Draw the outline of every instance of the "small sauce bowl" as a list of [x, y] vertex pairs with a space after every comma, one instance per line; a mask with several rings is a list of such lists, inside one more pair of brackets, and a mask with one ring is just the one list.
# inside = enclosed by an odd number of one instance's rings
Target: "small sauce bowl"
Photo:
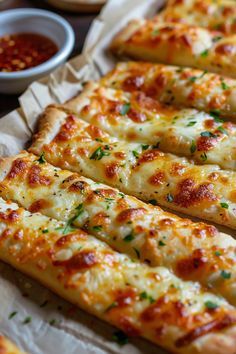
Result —
[[25, 70], [8, 72], [0, 71], [0, 92], [6, 94], [17, 94], [23, 92], [31, 82], [35, 81], [42, 77], [47, 75], [66, 61], [73, 49], [75, 38], [73, 30], [69, 23], [60, 16], [51, 12], [37, 9], [26, 9], [24, 8], [0, 12], [0, 37], [7, 35], [26, 33], [39, 34], [52, 40], [58, 48], [58, 52], [46, 61], [34, 67]]

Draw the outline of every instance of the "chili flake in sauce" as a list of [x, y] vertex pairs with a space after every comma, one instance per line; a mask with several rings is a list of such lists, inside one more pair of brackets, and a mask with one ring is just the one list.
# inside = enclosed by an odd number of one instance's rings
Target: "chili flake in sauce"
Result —
[[11, 72], [25, 70], [36, 66], [48, 60], [58, 52], [58, 48], [54, 42], [50, 39], [42, 35], [31, 33], [16, 33], [18, 34], [6, 35], [0, 38], [0, 72]]

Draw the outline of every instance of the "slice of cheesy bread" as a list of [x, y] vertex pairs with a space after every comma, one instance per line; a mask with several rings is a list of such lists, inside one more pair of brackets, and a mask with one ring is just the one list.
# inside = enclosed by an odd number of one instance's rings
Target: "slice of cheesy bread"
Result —
[[236, 120], [236, 83], [235, 79], [224, 77], [217, 74], [190, 68], [183, 68], [159, 64], [132, 62], [119, 62], [115, 68], [100, 80], [101, 85], [130, 92], [137, 91], [142, 91], [148, 96], [161, 102], [181, 107], [191, 107], [211, 113], [215, 118], [226, 117], [232, 120]]
[[130, 336], [142, 336], [175, 353], [192, 354], [197, 353], [220, 354], [226, 353], [231, 354], [235, 353], [236, 327], [236, 309], [228, 304], [224, 299], [202, 289], [198, 283], [181, 281], [164, 267], [151, 268], [146, 265], [134, 262], [126, 256], [115, 252], [109, 246], [80, 230], [73, 231], [68, 229], [68, 225], [46, 217], [40, 214], [32, 214], [12, 203], [0, 200], [0, 259], [39, 281], [59, 295], [92, 314], [118, 327]]
[[222, 37], [222, 33], [218, 31], [212, 31], [202, 27], [192, 26], [181, 23], [164, 23], [153, 20], [133, 20], [120, 32], [116, 35], [111, 44], [110, 48], [113, 53], [118, 55], [131, 57], [137, 59], [174, 65], [187, 66], [218, 73], [227, 76], [236, 78], [236, 34]]
[[181, 158], [174, 155], [162, 152], [154, 146], [148, 147], [142, 144], [125, 142], [116, 140], [99, 128], [88, 123], [74, 116], [53, 107], [49, 107], [41, 119], [41, 126], [30, 151], [38, 155], [43, 153], [49, 162], [56, 166], [80, 173], [85, 176], [118, 188], [123, 192], [140, 198], [145, 201], [154, 200], [160, 205], [188, 214], [226, 225], [234, 229], [236, 228], [236, 172], [222, 170], [216, 165], [193, 165], [185, 158]]
[[226, 34], [235, 33], [236, 31], [236, 4], [234, 0], [168, 0], [167, 5], [161, 13], [157, 15], [156, 20], [166, 22], [177, 22], [186, 23], [190, 25], [194, 25], [208, 28], [214, 30], [218, 30]]
[[27, 354], [25, 353], [24, 353], [18, 348], [9, 340], [7, 338], [0, 334], [0, 353], [3, 354]]
[[191, 109], [179, 109], [164, 105], [140, 92], [134, 92], [130, 93], [103, 87], [96, 83], [90, 83], [85, 89], [83, 93], [69, 101], [65, 106], [75, 113], [82, 119], [93, 125], [100, 127], [111, 135], [123, 140], [158, 146], [162, 151], [174, 153], [181, 156], [192, 157], [198, 164], [218, 164], [221, 168], [236, 170], [236, 124], [222, 121], [219, 117], [214, 117], [209, 114]]
[[[151, 266], [165, 266], [182, 279], [196, 281], [224, 296], [231, 304], [236, 305], [236, 240], [229, 236], [218, 231], [215, 227], [201, 223], [194, 223], [189, 220], [180, 218], [151, 205], [144, 203], [133, 197], [127, 196], [115, 189], [80, 176], [75, 173], [58, 169], [32, 154], [24, 152], [19, 155], [3, 159], [0, 163], [0, 195], [5, 199], [11, 199], [32, 212], [39, 212], [53, 218], [66, 222], [68, 226], [74, 226], [79, 227], [107, 243], [115, 249], [147, 263]], [[80, 207], [78, 216], [78, 204]], [[223, 276], [227, 273], [227, 279]]]

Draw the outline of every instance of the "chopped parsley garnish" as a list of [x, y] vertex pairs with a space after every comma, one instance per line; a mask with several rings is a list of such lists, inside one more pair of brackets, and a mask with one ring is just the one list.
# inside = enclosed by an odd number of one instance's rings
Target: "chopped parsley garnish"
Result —
[[17, 315], [17, 311], [13, 311], [13, 312], [9, 314], [8, 319], [11, 319]]
[[139, 158], [139, 153], [137, 151], [133, 150], [132, 153], [135, 158]]
[[224, 82], [222, 82], [221, 85], [222, 89], [225, 90], [229, 89], [230, 87]]
[[192, 141], [190, 148], [190, 151], [192, 155], [196, 150], [197, 148], [195, 141]]
[[158, 243], [158, 245], [162, 247], [166, 245], [161, 239]]
[[200, 56], [201, 54], [201, 57], [207, 57], [209, 53], [209, 50], [203, 50], [205, 51], [201, 52]]
[[167, 195], [167, 201], [171, 203], [172, 202], [174, 201], [174, 197], [169, 193]]
[[219, 251], [215, 251], [215, 256], [219, 257], [220, 255], [221, 257], [221, 252]]
[[31, 322], [32, 318], [29, 316], [27, 317], [26, 317], [22, 323], [25, 324], [27, 324]]
[[119, 331], [114, 332], [113, 337], [112, 335], [112, 339], [118, 343], [120, 345], [124, 345], [128, 343], [128, 338], [126, 334], [122, 331], [119, 330]]
[[210, 137], [214, 138], [218, 137], [214, 134], [208, 131], [203, 131], [205, 132], [201, 132], [200, 135], [203, 137]]
[[194, 121], [190, 121], [187, 125], [187, 127], [189, 127], [193, 126], [198, 122]]
[[47, 229], [45, 229], [41, 231], [43, 232], [41, 233], [45, 234], [49, 232], [49, 230]]
[[152, 199], [148, 201], [149, 203], [155, 206], [157, 206], [158, 205], [156, 200], [154, 199]]
[[198, 78], [199, 77], [193, 76], [189, 78], [189, 81], [194, 83]]
[[206, 301], [205, 304], [206, 308], [213, 310], [219, 307], [218, 306], [218, 305], [212, 301], [210, 300]]
[[130, 103], [127, 103], [123, 104], [120, 110], [120, 114], [122, 115], [126, 115], [129, 111], [131, 107], [131, 104]]
[[45, 155], [44, 151], [40, 156], [38, 160], [36, 160], [40, 163], [38, 164], [42, 164], [46, 163]]
[[126, 197], [125, 196], [123, 193], [119, 192], [118, 195], [122, 198]]
[[216, 129], [224, 134], [227, 135], [228, 135], [228, 132], [221, 126]]
[[93, 230], [98, 232], [102, 230], [102, 225], [97, 225], [92, 227]]
[[228, 203], [223, 202], [219, 204], [221, 205], [221, 207], [225, 209], [228, 209], [229, 207]]
[[72, 226], [73, 222], [84, 212], [83, 205], [84, 204], [79, 204], [79, 206], [74, 210], [76, 210], [76, 214], [71, 218], [70, 218], [66, 224], [64, 229], [63, 230], [63, 234], [66, 234], [75, 230], [76, 228]]
[[131, 242], [134, 238], [133, 234], [131, 234], [133, 233], [129, 234], [126, 236], [125, 236], [123, 240], [126, 242]]
[[213, 110], [212, 112], [211, 110], [209, 114], [214, 118], [215, 122], [222, 123], [220, 122], [224, 122], [220, 117], [220, 111], [218, 110]]
[[134, 250], [138, 259], [140, 259], [140, 251], [136, 248], [133, 247]]
[[109, 306], [108, 307], [105, 311], [106, 312], [107, 312], [112, 309], [118, 306], [118, 303], [116, 302], [114, 302]]
[[107, 150], [110, 148], [106, 148], [106, 145], [104, 148], [100, 146], [100, 147], [96, 149], [90, 157], [90, 160], [101, 160], [104, 156], [108, 156], [111, 154], [108, 152], [104, 150]]
[[212, 38], [213, 42], [216, 42], [220, 40], [221, 38], [222, 40], [222, 36], [216, 36]]
[[147, 150], [149, 147], [150, 146], [146, 144], [142, 144], [141, 146], [143, 151]]
[[207, 155], [204, 151], [204, 153], [200, 155], [200, 157], [202, 160], [203, 161], [207, 161]]
[[225, 279], [230, 279], [231, 277], [231, 273], [224, 270], [222, 270], [221, 273], [221, 277]]
[[140, 300], [147, 300], [145, 299], [149, 300], [149, 301], [151, 304], [155, 302], [155, 301], [152, 296], [148, 295], [146, 291], [145, 291], [141, 293], [140, 294]]

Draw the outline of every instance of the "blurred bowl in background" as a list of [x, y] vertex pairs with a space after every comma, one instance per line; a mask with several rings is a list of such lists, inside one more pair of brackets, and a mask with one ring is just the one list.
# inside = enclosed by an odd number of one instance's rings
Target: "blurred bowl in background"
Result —
[[48, 74], [66, 61], [73, 49], [75, 38], [73, 30], [69, 23], [60, 16], [49, 11], [27, 8], [22, 9], [9, 10], [0, 12], [0, 37], [7, 35], [25, 33], [38, 34], [46, 37], [52, 40], [58, 48], [57, 53], [45, 62], [34, 67], [20, 71], [6, 72], [0, 71], [0, 93], [14, 94], [23, 92], [28, 86], [32, 82]]
[[46, 0], [49, 4], [59, 9], [74, 12], [88, 12], [92, 13], [99, 12], [104, 4], [108, 1], [104, 0]]

